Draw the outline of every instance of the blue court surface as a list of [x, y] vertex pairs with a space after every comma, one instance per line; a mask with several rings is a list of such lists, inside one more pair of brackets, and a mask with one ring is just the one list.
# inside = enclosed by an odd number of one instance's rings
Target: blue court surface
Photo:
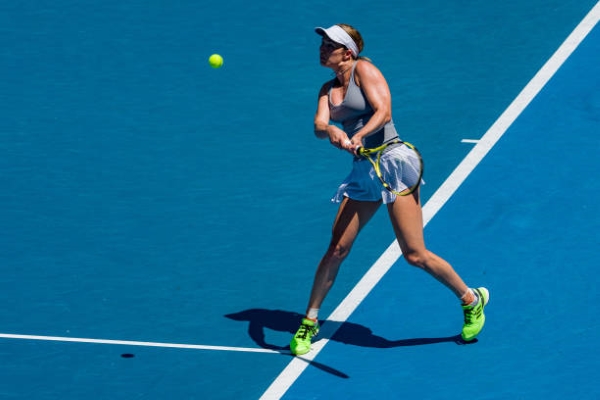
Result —
[[[217, 3], [137, 1], [73, 2], [16, 1], [0, 6], [1, 107], [0, 130], [0, 296], [0, 399], [465, 399], [600, 399], [597, 381], [600, 297], [595, 272], [599, 263], [600, 107], [600, 4], [590, 0], [505, 1], [501, 3], [388, 1], [328, 3], [313, 0], [297, 3], [223, 1]], [[340, 22], [356, 25], [366, 39], [365, 53], [385, 74], [392, 90], [395, 123], [403, 138], [418, 145], [425, 159], [424, 213], [427, 247], [451, 262], [467, 284], [491, 289], [486, 326], [476, 342], [466, 345], [457, 340], [463, 318], [452, 292], [402, 260], [384, 209], [364, 229], [321, 310], [323, 328], [310, 354], [292, 358], [287, 347], [304, 311], [316, 265], [327, 245], [336, 207], [328, 201], [350, 168], [349, 156], [314, 138], [312, 124], [318, 88], [331, 74], [318, 64], [319, 39], [312, 28]], [[224, 55], [224, 67], [212, 70], [206, 61], [212, 52]]]

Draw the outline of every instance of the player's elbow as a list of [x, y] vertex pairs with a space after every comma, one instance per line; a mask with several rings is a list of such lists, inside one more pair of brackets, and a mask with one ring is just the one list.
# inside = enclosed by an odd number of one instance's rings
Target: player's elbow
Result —
[[387, 107], [380, 110], [381, 112], [381, 119], [384, 125], [390, 122], [391, 122], [392, 118], [391, 110]]
[[384, 120], [386, 124], [392, 121], [392, 118], [391, 111], [388, 111], [385, 116]]
[[327, 129], [328, 124], [324, 124], [321, 122], [316, 121], [314, 125], [314, 133], [317, 138], [321, 139], [328, 138]]
[[372, 118], [372, 119], [376, 120], [380, 127], [392, 121], [392, 115], [390, 107], [389, 107], [385, 105], [380, 105], [375, 107], [374, 108], [374, 114]]

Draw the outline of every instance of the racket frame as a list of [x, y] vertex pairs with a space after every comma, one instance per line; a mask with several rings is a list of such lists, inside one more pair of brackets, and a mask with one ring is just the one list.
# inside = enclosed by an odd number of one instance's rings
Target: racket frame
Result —
[[[398, 196], [407, 196], [415, 192], [420, 186], [423, 174], [424, 166], [422, 156], [416, 147], [410, 143], [399, 139], [395, 139], [377, 147], [371, 148], [359, 147], [355, 150], [358, 157], [367, 159], [372, 165], [377, 176], [384, 188], [390, 192]], [[416, 184], [399, 192], [393, 189], [390, 184], [385, 181], [381, 172], [380, 165], [381, 155], [388, 147], [396, 144], [405, 145], [415, 152], [418, 157], [420, 166], [419, 167], [419, 175]], [[372, 155], [376, 155], [376, 159], [373, 159]]]

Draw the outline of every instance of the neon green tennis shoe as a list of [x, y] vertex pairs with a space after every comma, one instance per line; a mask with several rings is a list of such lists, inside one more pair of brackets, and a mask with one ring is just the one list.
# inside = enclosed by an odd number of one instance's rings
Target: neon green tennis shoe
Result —
[[489, 290], [483, 287], [481, 287], [473, 290], [480, 300], [475, 306], [466, 305], [462, 305], [464, 316], [464, 324], [462, 330], [461, 336], [464, 341], [472, 341], [481, 331], [485, 323], [484, 307], [489, 303]]
[[320, 328], [318, 321], [314, 321], [308, 318], [304, 318], [297, 332], [293, 338], [290, 343], [290, 349], [293, 354], [298, 355], [302, 355], [307, 353], [310, 351], [311, 347], [312, 338], [318, 334]]

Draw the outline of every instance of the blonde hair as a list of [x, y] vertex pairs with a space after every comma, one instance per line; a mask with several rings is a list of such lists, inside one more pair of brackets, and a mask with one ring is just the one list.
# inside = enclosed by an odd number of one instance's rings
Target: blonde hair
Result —
[[[352, 39], [356, 43], [358, 50], [359, 55], [364, 47], [364, 41], [361, 35], [357, 29], [350, 25], [342, 23], [335, 24], [342, 28]], [[357, 55], [356, 58], [359, 59], [363, 59], [368, 61], [372, 61], [369, 58], [362, 56]]]

